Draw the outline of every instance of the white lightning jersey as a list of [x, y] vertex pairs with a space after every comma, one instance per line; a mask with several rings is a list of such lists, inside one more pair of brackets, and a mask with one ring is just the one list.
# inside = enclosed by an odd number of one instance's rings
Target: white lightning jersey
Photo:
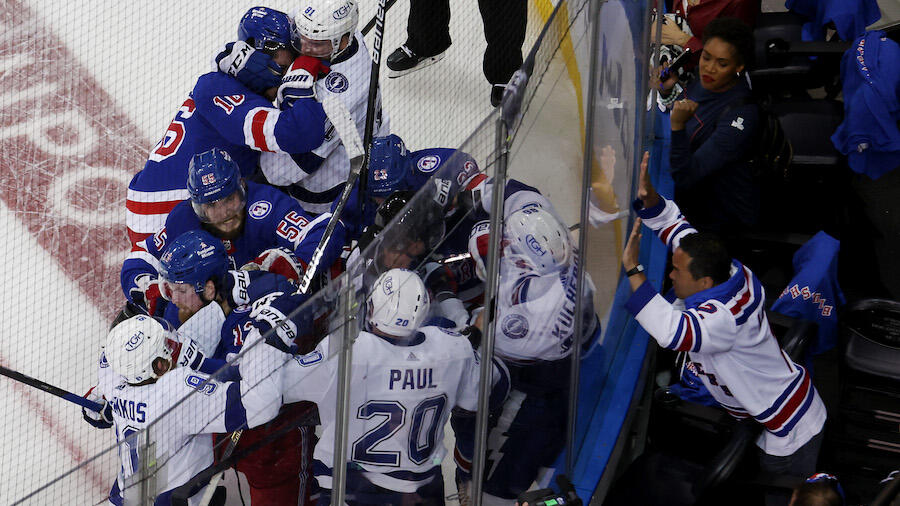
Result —
[[[536, 360], [553, 361], [563, 359], [571, 354], [576, 324], [575, 314], [577, 281], [576, 276], [577, 262], [557, 273], [540, 275], [523, 260], [515, 257], [504, 256], [501, 260], [501, 275], [498, 296], [498, 312], [495, 337], [495, 353], [505, 360], [515, 363], [526, 363]], [[594, 334], [596, 318], [593, 307], [594, 285], [586, 274], [584, 289], [583, 316], [583, 330], [586, 341]]]
[[[396, 344], [368, 332], [361, 332], [353, 345], [350, 402], [348, 459], [370, 472], [368, 478], [378, 485], [402, 492], [414, 492], [417, 484], [384, 475], [395, 471], [425, 472], [440, 465], [447, 451], [443, 444], [443, 431], [454, 405], [469, 411], [477, 410], [479, 362], [469, 342], [459, 334], [428, 325], [419, 329], [406, 344]], [[315, 450], [314, 458], [331, 467], [333, 463], [334, 425], [337, 388], [337, 359], [322, 362], [314, 376], [303, 377], [308, 387], [302, 389], [322, 392], [318, 401], [323, 427], [322, 436]], [[291, 381], [285, 377], [285, 403], [290, 402]], [[320, 350], [328, 350], [328, 337], [320, 346]]]
[[[121, 466], [117, 479], [118, 487], [128, 504], [137, 503], [134, 494], [139, 493], [140, 487], [127, 486], [141, 467], [139, 456], [143, 443], [149, 439], [156, 462], [156, 494], [163, 494], [185, 483], [213, 462], [212, 433], [223, 433], [246, 427], [255, 427], [270, 420], [276, 416], [280, 407], [280, 386], [277, 382], [278, 376], [258, 379], [252, 373], [244, 376], [254, 377], [253, 381], [223, 382], [211, 381], [207, 376], [185, 367], [178, 367], [166, 373], [154, 383], [140, 386], [128, 385], [111, 367], [102, 352], [99, 364], [99, 379], [98, 390], [112, 405]], [[268, 346], [256, 346], [261, 353], [249, 354], [246, 359], [250, 365], [270, 362]], [[202, 488], [192, 496], [191, 505], [197, 504], [203, 493]]]
[[[325, 122], [325, 141], [311, 152], [325, 160], [311, 175], [303, 171], [290, 155], [281, 153], [262, 153], [260, 160], [260, 166], [268, 181], [273, 185], [284, 186], [297, 183], [310, 192], [322, 193], [344, 183], [349, 175], [349, 158], [341, 140], [330, 121]], [[331, 65], [329, 74], [315, 82], [317, 98], [320, 102], [327, 96], [336, 97], [347, 107], [362, 140], [364, 136], [372, 60], [361, 32], [356, 32], [355, 39], [357, 46], [354, 54], [347, 59]], [[381, 110], [381, 95], [380, 90], [376, 99], [375, 111], [376, 115], [373, 133], [375, 137], [390, 135], [389, 117]], [[298, 199], [305, 210], [315, 213], [324, 213], [330, 208], [332, 199], [326, 203], [309, 202]]]

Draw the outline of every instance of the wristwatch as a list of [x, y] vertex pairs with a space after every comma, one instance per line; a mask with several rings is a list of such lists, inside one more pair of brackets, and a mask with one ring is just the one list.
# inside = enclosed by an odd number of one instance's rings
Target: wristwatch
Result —
[[641, 264], [637, 264], [636, 266], [626, 272], [626, 276], [629, 277], [644, 272], [644, 268]]

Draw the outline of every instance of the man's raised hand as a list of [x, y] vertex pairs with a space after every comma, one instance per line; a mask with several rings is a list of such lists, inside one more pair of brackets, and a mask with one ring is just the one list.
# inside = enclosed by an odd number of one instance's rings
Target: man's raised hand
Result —
[[639, 184], [637, 196], [643, 203], [643, 208], [645, 209], [653, 207], [659, 203], [660, 197], [652, 184], [649, 174], [648, 165], [649, 167], [649, 152], [645, 152], [642, 159], [639, 180]]

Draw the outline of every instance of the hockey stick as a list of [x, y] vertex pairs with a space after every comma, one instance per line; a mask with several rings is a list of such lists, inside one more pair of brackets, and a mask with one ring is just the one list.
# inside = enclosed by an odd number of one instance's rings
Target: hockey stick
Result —
[[365, 161], [362, 171], [358, 196], [359, 214], [362, 218], [365, 205], [367, 183], [368, 179], [367, 174], [369, 159], [369, 154], [374, 134], [375, 108], [378, 93], [383, 40], [385, 15], [388, 8], [384, 0], [379, 0], [378, 8], [375, 18], [375, 31], [373, 43], [372, 66], [367, 100], [366, 121], [364, 133]]
[[56, 396], [83, 407], [99, 413], [103, 410], [103, 405], [42, 381], [13, 370], [0, 365], [0, 374], [25, 384], [42, 390]]
[[375, 34], [366, 113], [366, 121], [363, 140], [359, 135], [352, 117], [346, 107], [340, 100], [329, 95], [322, 102], [323, 108], [342, 141], [350, 159], [350, 172], [337, 205], [327, 223], [325, 231], [312, 256], [296, 293], [307, 294], [312, 280], [339, 219], [357, 181], [360, 181], [358, 196], [361, 207], [365, 199], [365, 188], [367, 177], [365, 173], [368, 162], [368, 154], [374, 132], [375, 108], [380, 70], [382, 44], [384, 28], [385, 0], [379, 0], [379, 5], [375, 20]]
[[330, 95], [323, 100], [322, 104], [326, 114], [340, 137], [350, 159], [350, 173], [344, 187], [339, 201], [327, 223], [326, 228], [313, 254], [301, 280], [296, 293], [307, 294], [312, 280], [335, 229], [355, 184], [359, 177], [365, 161], [365, 150], [354, 122], [348, 110], [340, 100]]
[[[213, 497], [216, 489], [224, 474], [224, 470], [215, 474], [210, 480], [198, 505], [199, 506], [208, 506]], [[225, 461], [230, 458], [235, 449], [242, 434], [243, 429], [232, 432], [229, 438], [229, 442], [222, 456], [221, 461]]]
[[[379, 17], [380, 12], [376, 12], [376, 15], [371, 19], [367, 23], [361, 30], [362, 34], [365, 35], [374, 27]], [[384, 7], [384, 14], [396, 3], [396, 0], [388, 0]]]

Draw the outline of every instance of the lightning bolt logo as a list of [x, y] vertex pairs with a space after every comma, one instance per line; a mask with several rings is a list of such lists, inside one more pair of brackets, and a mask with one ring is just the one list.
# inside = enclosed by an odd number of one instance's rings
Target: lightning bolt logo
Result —
[[516, 390], [512, 390], [504, 404], [503, 409], [497, 424], [491, 431], [488, 437], [488, 451], [487, 458], [490, 468], [486, 480], [489, 480], [498, 466], [504, 455], [502, 450], [504, 445], [508, 438], [508, 431], [513, 421], [516, 417], [526, 397], [525, 393]]

